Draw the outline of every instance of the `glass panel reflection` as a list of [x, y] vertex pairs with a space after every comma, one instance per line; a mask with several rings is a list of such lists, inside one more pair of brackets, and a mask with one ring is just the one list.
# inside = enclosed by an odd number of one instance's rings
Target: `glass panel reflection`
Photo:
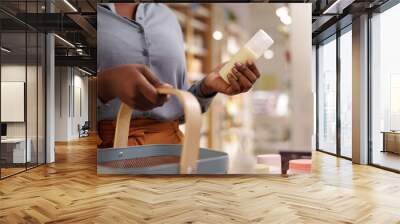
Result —
[[318, 99], [318, 111], [319, 115], [318, 130], [318, 146], [320, 150], [322, 150], [333, 153], [336, 153], [336, 39], [335, 39], [323, 45], [318, 48], [318, 61], [319, 65], [318, 78], [318, 88], [319, 92]]
[[6, 125], [6, 134], [2, 137], [1, 144], [2, 172], [2, 177], [8, 176], [25, 170], [27, 161], [30, 162], [31, 154], [30, 141], [26, 141], [26, 125], [25, 112], [26, 77], [27, 73], [26, 60], [26, 33], [22, 32], [18, 33], [1, 33], [1, 45], [3, 49], [7, 49], [7, 51], [2, 50], [1, 54], [1, 109], [1, 120], [3, 125]]
[[372, 129], [372, 163], [378, 165], [396, 170], [400, 170], [400, 105], [399, 101], [400, 89], [400, 64], [398, 58], [398, 54], [400, 50], [400, 45], [397, 43], [400, 38], [400, 32], [393, 27], [398, 27], [398, 21], [400, 21], [400, 4], [399, 4], [380, 14], [376, 14], [371, 20], [372, 30], [372, 62], [371, 99], [372, 109], [371, 113]]

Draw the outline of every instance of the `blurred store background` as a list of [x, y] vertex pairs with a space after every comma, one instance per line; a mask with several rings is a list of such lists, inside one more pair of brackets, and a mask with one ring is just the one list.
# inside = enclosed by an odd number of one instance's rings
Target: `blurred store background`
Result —
[[[313, 130], [313, 102], [311, 80], [311, 4], [202, 4], [198, 3], [186, 4], [175, 4], [168, 4], [176, 14], [181, 26], [185, 41], [188, 71], [191, 82], [198, 81], [220, 64], [230, 59], [244, 44], [255, 33], [260, 29], [265, 30], [274, 40], [272, 47], [257, 61], [257, 65], [262, 75], [253, 89], [247, 93], [234, 96], [229, 96], [218, 94], [208, 112], [203, 118], [203, 125], [201, 146], [222, 150], [230, 154], [230, 173], [244, 173], [265, 172], [265, 168], [270, 173], [280, 173], [279, 161], [276, 166], [263, 167], [257, 164], [257, 156], [266, 155], [273, 160], [280, 160], [279, 152], [283, 150], [311, 151], [311, 141]], [[294, 105], [296, 98], [299, 105]]]

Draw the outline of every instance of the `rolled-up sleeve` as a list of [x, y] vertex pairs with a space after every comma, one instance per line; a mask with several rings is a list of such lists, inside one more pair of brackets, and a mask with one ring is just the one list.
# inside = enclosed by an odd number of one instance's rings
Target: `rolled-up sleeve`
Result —
[[212, 100], [216, 94], [216, 93], [212, 95], [208, 96], [203, 95], [202, 91], [201, 90], [201, 83], [203, 80], [196, 82], [187, 90], [190, 92], [196, 97], [199, 102], [201, 109], [203, 113], [206, 112], [210, 105], [212, 101]]

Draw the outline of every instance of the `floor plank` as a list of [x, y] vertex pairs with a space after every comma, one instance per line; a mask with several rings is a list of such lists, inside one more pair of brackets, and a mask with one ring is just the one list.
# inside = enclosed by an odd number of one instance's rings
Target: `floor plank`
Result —
[[273, 176], [240, 175], [219, 177], [209, 176], [180, 177], [176, 176], [112, 176], [102, 177], [96, 175], [96, 151], [94, 138], [85, 138], [80, 141], [72, 142], [68, 144], [57, 144], [56, 163], [40, 167], [0, 181], [0, 223], [211, 223], [400, 223], [400, 175], [368, 166], [353, 165], [351, 162], [321, 153], [313, 153], [313, 174], [285, 177]]

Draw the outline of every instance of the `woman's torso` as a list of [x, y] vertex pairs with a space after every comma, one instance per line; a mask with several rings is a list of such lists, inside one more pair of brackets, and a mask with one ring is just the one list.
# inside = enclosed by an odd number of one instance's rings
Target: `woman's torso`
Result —
[[[154, 74], [162, 81], [169, 84], [178, 89], [187, 89], [184, 48], [181, 29], [173, 12], [164, 5], [152, 3], [140, 3], [137, 8], [135, 22], [116, 14], [112, 4], [106, 4], [102, 6], [98, 6], [97, 23], [97, 69], [99, 71], [123, 64], [146, 64]], [[176, 120], [182, 115], [183, 111], [177, 99], [173, 97], [167, 103], [162, 106], [146, 112], [135, 111], [133, 116], [136, 118], [146, 118], [160, 120]], [[111, 120], [115, 118], [121, 101], [114, 99], [106, 104], [100, 104], [98, 108], [98, 120]]]

